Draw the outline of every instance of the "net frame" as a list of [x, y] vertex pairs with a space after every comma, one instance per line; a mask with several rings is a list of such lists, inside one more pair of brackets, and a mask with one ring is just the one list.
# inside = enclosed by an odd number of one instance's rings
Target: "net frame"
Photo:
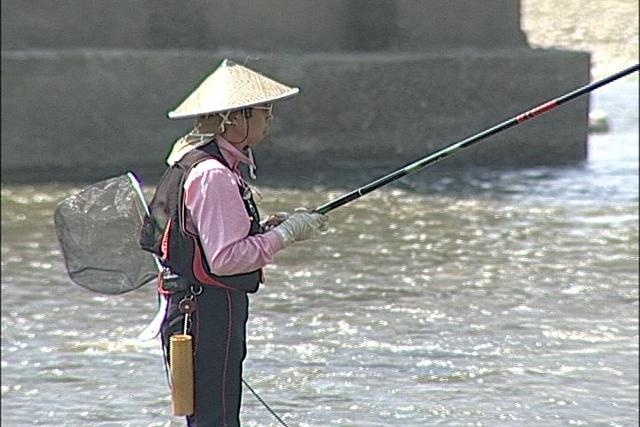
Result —
[[112, 295], [129, 292], [139, 288], [155, 279], [162, 269], [158, 259], [140, 248], [138, 243], [139, 233], [145, 215], [149, 213], [139, 181], [132, 171], [91, 184], [60, 201], [54, 212], [54, 223], [57, 237], [61, 247], [68, 275], [75, 284], [95, 292]]

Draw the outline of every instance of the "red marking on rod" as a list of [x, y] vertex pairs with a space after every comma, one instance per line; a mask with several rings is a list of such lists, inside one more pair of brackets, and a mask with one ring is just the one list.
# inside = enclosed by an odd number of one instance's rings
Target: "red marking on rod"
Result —
[[532, 118], [542, 114], [554, 108], [558, 105], [556, 100], [553, 100], [532, 109], [516, 117], [517, 122], [520, 123], [524, 121]]

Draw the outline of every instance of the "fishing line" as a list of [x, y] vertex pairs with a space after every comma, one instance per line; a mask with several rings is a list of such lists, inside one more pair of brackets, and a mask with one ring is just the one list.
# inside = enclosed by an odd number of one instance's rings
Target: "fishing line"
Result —
[[250, 391], [260, 402], [280, 423], [281, 425], [285, 427], [289, 427], [278, 415], [258, 394], [247, 382], [243, 377], [242, 381], [243, 383]]

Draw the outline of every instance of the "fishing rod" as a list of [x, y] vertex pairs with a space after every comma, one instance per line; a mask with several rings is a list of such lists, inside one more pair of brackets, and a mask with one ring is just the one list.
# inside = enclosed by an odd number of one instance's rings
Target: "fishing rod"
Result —
[[461, 151], [466, 148], [491, 136], [552, 110], [561, 105], [634, 72], [639, 70], [640, 64], [637, 64], [603, 79], [593, 82], [552, 100], [548, 101], [465, 139], [449, 145], [424, 157], [375, 180], [361, 187], [316, 208], [313, 212], [324, 214], [353, 201], [373, 191], [398, 179], [421, 170]]

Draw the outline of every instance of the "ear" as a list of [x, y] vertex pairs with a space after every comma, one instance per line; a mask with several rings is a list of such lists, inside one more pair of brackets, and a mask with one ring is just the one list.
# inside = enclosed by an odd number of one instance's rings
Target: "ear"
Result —
[[243, 110], [239, 110], [241, 111], [235, 111], [230, 114], [228, 120], [233, 124], [231, 125], [236, 126], [242, 118]]

